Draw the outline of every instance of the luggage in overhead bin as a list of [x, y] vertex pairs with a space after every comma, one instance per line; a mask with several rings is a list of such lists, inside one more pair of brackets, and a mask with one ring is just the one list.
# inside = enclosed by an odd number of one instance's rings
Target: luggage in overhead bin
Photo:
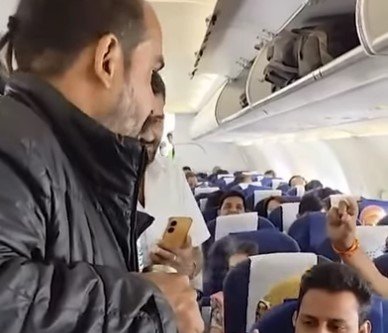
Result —
[[356, 28], [355, 19], [353, 15], [347, 15], [345, 16], [338, 16], [334, 18], [322, 19], [319, 24], [289, 31], [285, 30], [274, 39], [268, 49], [267, 56], [269, 63], [264, 71], [265, 79], [273, 85], [273, 92], [283, 88], [333, 60], [343, 54], [359, 45], [359, 41]]

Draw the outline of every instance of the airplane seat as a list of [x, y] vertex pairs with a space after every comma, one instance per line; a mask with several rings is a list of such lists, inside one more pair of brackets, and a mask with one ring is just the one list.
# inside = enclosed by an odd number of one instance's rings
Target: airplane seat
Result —
[[292, 188], [287, 192], [287, 196], [299, 197], [303, 197], [303, 196], [305, 193], [305, 187], [303, 186], [299, 186], [299, 185]]
[[264, 218], [258, 216], [256, 212], [251, 213], [246, 213], [242, 214], [225, 216], [221, 216], [217, 217], [215, 221], [209, 224], [209, 230], [215, 241], [216, 241], [232, 233], [248, 231], [252, 231], [264, 229], [275, 229], [273, 224], [268, 220]]
[[264, 191], [273, 190], [270, 188], [265, 186], [261, 186], [249, 184], [249, 186], [245, 189], [243, 191], [245, 197], [247, 198], [252, 195], [257, 191]]
[[212, 221], [216, 219], [218, 214], [218, 207], [213, 207], [215, 208], [208, 208], [204, 210], [202, 215], [203, 215], [204, 218], [206, 223], [208, 224]]
[[208, 297], [212, 294], [221, 290], [222, 290], [222, 283], [225, 277], [227, 270], [227, 264], [224, 259], [229, 253], [231, 244], [238, 244], [241, 242], [249, 242], [258, 244], [259, 254], [280, 253], [289, 253], [300, 252], [299, 246], [292, 238], [276, 230], [270, 230], [268, 229], [249, 232], [235, 233], [229, 235], [215, 242], [207, 251], [205, 258], [205, 274], [203, 291], [205, 296], [205, 304], [209, 303]]
[[198, 187], [194, 189], [194, 194], [196, 198], [199, 196], [204, 195], [208, 195], [215, 192], [219, 190], [219, 188], [217, 187]]
[[321, 255], [333, 261], [334, 262], [340, 262], [342, 261], [339, 255], [333, 250], [332, 245], [330, 240], [326, 238], [318, 247], [316, 253], [319, 255]]
[[296, 241], [289, 236], [276, 230], [267, 229], [269, 230], [260, 230], [256, 231], [235, 233], [230, 235], [234, 237], [239, 240], [253, 242], [257, 244], [259, 249], [259, 254], [280, 253], [285, 253], [300, 252], [300, 248]]
[[[294, 329], [292, 321], [293, 314], [297, 309], [298, 304], [297, 300], [290, 300], [272, 309], [266, 313], [262, 319], [253, 326], [251, 332], [255, 329], [258, 329], [260, 333], [272, 333], [276, 332], [289, 333], [294, 333]], [[368, 318], [371, 322], [373, 329], [373, 333], [388, 333], [388, 301], [377, 296], [373, 296], [371, 309]]]
[[265, 187], [272, 188], [272, 182], [273, 178], [263, 178], [261, 181], [262, 186]]
[[286, 183], [284, 183], [280, 185], [277, 188], [277, 190], [283, 191], [282, 192], [283, 195], [287, 195], [288, 191], [290, 191], [291, 187]]
[[[375, 259], [379, 257], [384, 254], [385, 250], [386, 239], [388, 234], [388, 226], [380, 226], [376, 227], [366, 226], [357, 226], [357, 236], [360, 242], [360, 245], [366, 253], [371, 259]], [[334, 261], [340, 261], [339, 257], [332, 248], [331, 242], [326, 238], [323, 243], [318, 247], [317, 253], [326, 257]]]
[[319, 247], [326, 238], [326, 214], [321, 212], [312, 212], [306, 214], [298, 219], [291, 225], [289, 230], [288, 235], [295, 239], [299, 245], [302, 252], [310, 252], [317, 253]]
[[[303, 275], [305, 271], [317, 264], [328, 261], [326, 259], [310, 253], [274, 253], [255, 256], [251, 257], [234, 268], [227, 274], [224, 284], [224, 311], [225, 333], [248, 332], [256, 321], [256, 311], [258, 303], [263, 300], [272, 287], [288, 278], [299, 275]], [[284, 332], [280, 330], [273, 330], [272, 332]]]
[[285, 203], [281, 205], [281, 206], [277, 208], [270, 214], [269, 219], [274, 225], [277, 229], [283, 232], [287, 233], [290, 227], [294, 222], [297, 218], [300, 203], [298, 202], [293, 202], [289, 203]]
[[382, 207], [388, 214], [388, 201], [379, 200], [375, 200], [362, 198], [362, 199], [359, 204], [359, 210], [361, 214], [362, 210], [368, 206], [374, 205]]
[[384, 254], [385, 250], [386, 239], [388, 234], [388, 226], [380, 226], [376, 227], [372, 226], [357, 226], [357, 235], [361, 246], [369, 257], [372, 259], [374, 259]]
[[388, 253], [385, 253], [374, 260], [374, 263], [377, 268], [380, 272], [380, 273], [386, 277], [388, 277]]

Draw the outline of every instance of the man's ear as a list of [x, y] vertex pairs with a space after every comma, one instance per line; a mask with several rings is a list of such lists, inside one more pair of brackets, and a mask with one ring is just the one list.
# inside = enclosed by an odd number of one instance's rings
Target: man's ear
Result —
[[297, 311], [295, 311], [292, 317], [292, 320], [294, 328], [296, 327], [297, 319], [298, 315]]
[[372, 331], [372, 326], [370, 321], [366, 321], [360, 328], [360, 333], [371, 333]]
[[123, 55], [121, 47], [119, 42], [115, 35], [111, 34], [105, 35], [99, 40], [95, 50], [94, 64], [94, 68], [95, 74], [105, 88], [109, 89], [113, 85], [114, 77], [119, 69], [123, 66]]

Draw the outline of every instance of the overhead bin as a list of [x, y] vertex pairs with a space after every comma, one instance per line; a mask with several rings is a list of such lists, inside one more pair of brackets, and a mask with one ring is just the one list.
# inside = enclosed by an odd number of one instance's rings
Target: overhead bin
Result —
[[260, 0], [260, 3], [256, 0], [218, 0], [213, 14], [208, 21], [208, 29], [203, 42], [198, 52], [192, 75], [207, 73], [215, 73], [230, 78], [237, 78], [241, 72], [257, 55], [256, 45], [264, 45], [276, 34], [284, 28], [310, 1], [308, 0]]
[[246, 99], [246, 93], [245, 91], [247, 79], [250, 71], [248, 67], [247, 69], [244, 69], [237, 79], [231, 80], [226, 84], [219, 97], [216, 105], [215, 114], [218, 123], [227, 118], [248, 105], [248, 101]]
[[[216, 138], [237, 137], [262, 138], [270, 135], [291, 133], [375, 119], [388, 118], [388, 57], [381, 55], [388, 54], [388, 26], [384, 33], [380, 25], [378, 36], [373, 40], [373, 47], [380, 56], [371, 57], [364, 51], [364, 46], [360, 46], [341, 56], [330, 63], [277, 92], [266, 96], [264, 91], [257, 101], [248, 107], [221, 121], [218, 128], [213, 129], [205, 135], [196, 136], [196, 138], [207, 137]], [[257, 76], [249, 75], [247, 91], [249, 96], [249, 81], [257, 80]], [[258, 58], [252, 68], [259, 66], [263, 59]], [[363, 24], [359, 30], [369, 26]], [[368, 4], [377, 0], [363, 2]], [[296, 23], [291, 21], [290, 26]], [[387, 10], [384, 17], [388, 16]], [[333, 1], [337, 3], [343, 2]]]
[[387, 17], [388, 13], [388, 0], [360, 0], [357, 5], [356, 16], [358, 30], [361, 42], [367, 53], [371, 55], [383, 54], [388, 55], [388, 53], [378, 48], [378, 42], [388, 30], [388, 21]]

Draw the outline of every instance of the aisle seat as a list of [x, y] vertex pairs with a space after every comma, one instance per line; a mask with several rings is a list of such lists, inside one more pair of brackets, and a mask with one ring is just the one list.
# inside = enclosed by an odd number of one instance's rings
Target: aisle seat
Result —
[[294, 222], [297, 218], [300, 203], [298, 202], [293, 202], [289, 203], [285, 203], [281, 205], [281, 206], [277, 208], [270, 214], [269, 219], [274, 225], [277, 229], [283, 232], [287, 233], [290, 227]]
[[[265, 297], [272, 287], [288, 278], [296, 276], [303, 275], [305, 271], [322, 262], [327, 262], [327, 259], [308, 253], [276, 253], [255, 256], [251, 257], [230, 271], [225, 279], [224, 288], [224, 297], [225, 333], [248, 332], [254, 324], [256, 320], [256, 311], [258, 303]], [[275, 330], [274, 332], [284, 332]]]

